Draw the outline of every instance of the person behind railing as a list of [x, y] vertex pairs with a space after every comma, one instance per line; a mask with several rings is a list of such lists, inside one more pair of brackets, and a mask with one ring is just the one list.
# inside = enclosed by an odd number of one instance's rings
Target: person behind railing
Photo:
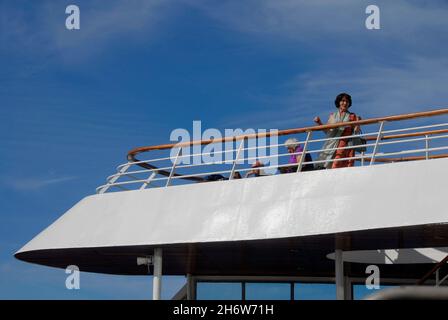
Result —
[[220, 174], [213, 174], [205, 176], [202, 180], [199, 180], [196, 182], [200, 183], [216, 181], [219, 181], [226, 180], [226, 178]]
[[219, 181], [226, 180], [226, 178], [220, 174], [213, 174], [206, 176], [205, 180], [208, 181]]
[[232, 179], [241, 179], [242, 177], [240, 173], [240, 172], [237, 171], [233, 173], [233, 175]]
[[[355, 149], [339, 149], [346, 147], [353, 146], [353, 139], [347, 138], [349, 139], [334, 139], [325, 141], [323, 148], [322, 146], [323, 151], [319, 153], [318, 161], [322, 161], [326, 160], [327, 161], [315, 164], [316, 169], [322, 169], [346, 167], [350, 167], [354, 165], [354, 161]], [[343, 122], [356, 121], [361, 119], [357, 115], [348, 111], [352, 104], [352, 100], [350, 95], [346, 93], [340, 93], [335, 100], [335, 105], [338, 111], [334, 113], [331, 113], [327, 124], [333, 124]], [[360, 130], [359, 126], [348, 126], [324, 130], [327, 139], [348, 136], [359, 133]], [[318, 125], [322, 125], [320, 118], [318, 116], [313, 119]], [[343, 158], [352, 158], [347, 160], [333, 161]]]
[[261, 162], [257, 160], [251, 166], [252, 170], [248, 171], [245, 175], [245, 179], [246, 178], [250, 176], [258, 177], [260, 176], [264, 176], [266, 175], [264, 171], [264, 170], [258, 168], [264, 167], [264, 166]]
[[[298, 163], [300, 163], [303, 152], [303, 147], [299, 144], [297, 139], [293, 138], [286, 139], [285, 145], [289, 153], [291, 153], [288, 162], [292, 166], [283, 167], [279, 167], [280, 173], [288, 173], [297, 172], [298, 167]], [[302, 165], [301, 171], [309, 171], [314, 170], [313, 164], [308, 162], [312, 162], [312, 158], [309, 153], [305, 153], [305, 157], [303, 162], [307, 162]]]

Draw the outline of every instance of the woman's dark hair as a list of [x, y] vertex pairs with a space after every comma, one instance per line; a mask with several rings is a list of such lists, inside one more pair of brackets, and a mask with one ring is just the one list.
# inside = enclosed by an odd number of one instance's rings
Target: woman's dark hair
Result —
[[336, 97], [335, 101], [335, 105], [338, 109], [339, 108], [339, 104], [342, 99], [345, 98], [348, 100], [348, 109], [352, 104], [352, 99], [350, 95], [346, 93], [341, 93]]

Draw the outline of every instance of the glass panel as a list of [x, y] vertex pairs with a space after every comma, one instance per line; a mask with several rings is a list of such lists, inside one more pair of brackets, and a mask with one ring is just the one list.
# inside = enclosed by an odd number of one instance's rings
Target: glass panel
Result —
[[290, 300], [290, 283], [246, 283], [246, 300]]
[[336, 300], [336, 288], [335, 284], [311, 283], [295, 283], [294, 290], [294, 300]]
[[219, 282], [198, 282], [197, 285], [197, 293], [196, 291], [197, 300], [242, 300], [242, 287], [241, 283]]

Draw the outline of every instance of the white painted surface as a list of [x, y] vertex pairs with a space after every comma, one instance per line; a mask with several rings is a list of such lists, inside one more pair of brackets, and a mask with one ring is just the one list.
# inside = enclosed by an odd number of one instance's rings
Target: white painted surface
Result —
[[[344, 251], [343, 254], [343, 260], [347, 262], [358, 263], [381, 264], [409, 264], [432, 263], [437, 263], [444, 259], [448, 254], [448, 247], [439, 247], [435, 248], [422, 248], [406, 249], [366, 250]], [[335, 258], [335, 253], [327, 254], [327, 258], [334, 260]]]
[[84, 198], [59, 219], [22, 248], [19, 252], [42, 249], [142, 245], [279, 238], [345, 232], [350, 231], [448, 222], [447, 195], [448, 159], [431, 160], [364, 167], [348, 168], [279, 175], [238, 180], [213, 182], [153, 189], [139, 190], [95, 195]]
[[163, 264], [162, 249], [160, 248], [155, 248], [154, 251], [153, 259], [154, 263], [153, 282], [153, 300], [160, 300], [161, 298], [162, 284], [162, 262]]

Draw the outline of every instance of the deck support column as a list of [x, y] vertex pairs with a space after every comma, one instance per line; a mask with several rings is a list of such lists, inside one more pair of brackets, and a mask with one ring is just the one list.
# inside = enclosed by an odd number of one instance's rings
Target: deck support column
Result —
[[153, 300], [160, 300], [161, 298], [162, 275], [162, 249], [160, 248], [156, 248], [154, 249], [153, 262], [154, 269], [153, 276]]
[[335, 253], [335, 271], [336, 293], [336, 299], [339, 300], [344, 300], [345, 298], [345, 288], [346, 284], [345, 283], [344, 272], [343, 251], [340, 249], [336, 248]]
[[196, 280], [191, 274], [187, 274], [187, 288], [186, 286], [187, 294], [187, 300], [195, 300], [196, 298], [196, 294], [195, 290], [196, 284]]

